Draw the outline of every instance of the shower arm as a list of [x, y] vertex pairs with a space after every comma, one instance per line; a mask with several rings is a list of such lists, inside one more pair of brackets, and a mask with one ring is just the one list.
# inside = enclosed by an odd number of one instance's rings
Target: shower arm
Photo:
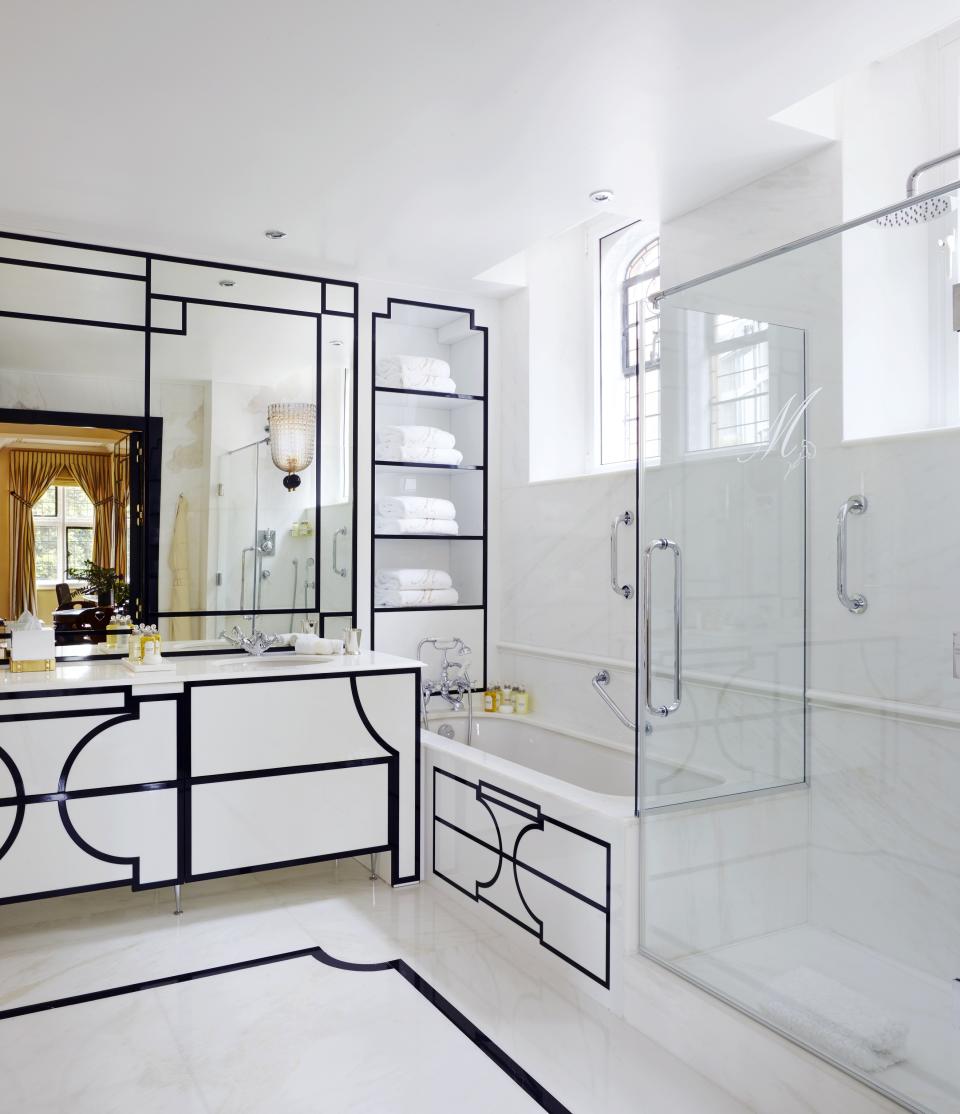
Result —
[[907, 178], [906, 189], [906, 198], [912, 198], [916, 195], [917, 183], [920, 175], [953, 159], [960, 158], [960, 148], [949, 152], [941, 155], [920, 164], [913, 169]]

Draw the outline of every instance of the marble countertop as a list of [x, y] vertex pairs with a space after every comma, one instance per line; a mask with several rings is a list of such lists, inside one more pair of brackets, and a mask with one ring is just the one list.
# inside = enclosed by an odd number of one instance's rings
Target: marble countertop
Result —
[[51, 671], [30, 673], [11, 673], [7, 667], [0, 668], [0, 697], [32, 691], [42, 696], [45, 691], [131, 685], [137, 688], [153, 685], [177, 685], [187, 682], [223, 680], [244, 677], [268, 678], [290, 676], [340, 674], [358, 674], [386, 670], [414, 669], [422, 667], [418, 661], [378, 652], [367, 652], [356, 655], [339, 655], [323, 661], [307, 660], [291, 651], [270, 653], [258, 658], [247, 654], [193, 655], [164, 659], [175, 668], [168, 671], [134, 672], [127, 669], [120, 660], [64, 662]]

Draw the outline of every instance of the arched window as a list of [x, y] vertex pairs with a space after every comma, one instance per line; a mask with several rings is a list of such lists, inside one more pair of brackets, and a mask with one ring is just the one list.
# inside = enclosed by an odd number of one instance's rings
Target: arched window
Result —
[[628, 448], [635, 459], [637, 452], [637, 423], [639, 392], [643, 391], [644, 463], [659, 463], [661, 445], [660, 422], [660, 332], [659, 310], [647, 300], [660, 286], [660, 241], [658, 237], [645, 244], [628, 265], [622, 285], [622, 367], [625, 393], [625, 437]]

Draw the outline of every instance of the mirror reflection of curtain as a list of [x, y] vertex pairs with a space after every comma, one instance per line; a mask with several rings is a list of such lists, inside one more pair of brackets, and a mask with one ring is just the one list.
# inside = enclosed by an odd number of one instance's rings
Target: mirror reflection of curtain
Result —
[[129, 504], [129, 490], [130, 480], [129, 457], [126, 442], [121, 451], [114, 456], [114, 493], [116, 513], [114, 517], [113, 566], [119, 576], [126, 578], [128, 557], [127, 548], [127, 520]]
[[18, 617], [25, 609], [37, 614], [34, 520], [32, 510], [50, 485], [65, 468], [66, 454], [51, 452], [11, 452], [10, 457], [10, 565], [11, 571], [10, 592], [12, 617]]
[[[14, 618], [26, 609], [36, 614], [37, 608], [34, 522], [32, 510], [51, 484], [64, 481], [77, 483], [94, 506], [94, 523], [92, 561], [102, 567], [114, 567], [115, 525], [114, 509], [118, 499], [116, 486], [118, 482], [114, 456], [109, 453], [81, 453], [44, 450], [24, 450], [10, 453], [10, 522], [11, 612]], [[125, 507], [129, 497], [129, 462], [127, 457], [116, 457], [125, 463], [124, 478]], [[123, 562], [126, 566], [126, 533], [122, 531], [123, 535]]]
[[92, 552], [92, 562], [102, 567], [112, 567], [113, 541], [113, 512], [115, 499], [113, 457], [106, 453], [70, 453], [67, 458], [67, 467], [94, 507], [94, 528]]

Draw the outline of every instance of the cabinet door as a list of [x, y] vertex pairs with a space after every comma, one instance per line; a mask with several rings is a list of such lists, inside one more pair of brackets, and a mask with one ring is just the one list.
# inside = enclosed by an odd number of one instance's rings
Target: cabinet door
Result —
[[22, 714], [43, 718], [0, 718], [0, 901], [128, 883], [135, 888], [173, 883], [178, 875], [178, 794], [176, 786], [176, 701], [117, 700], [118, 707], [101, 711], [77, 697], [49, 698], [44, 708], [30, 708]]
[[238, 777], [194, 784], [191, 794], [191, 877], [195, 878], [327, 857], [386, 849], [388, 841], [388, 760], [384, 758], [367, 765], [308, 772]]

